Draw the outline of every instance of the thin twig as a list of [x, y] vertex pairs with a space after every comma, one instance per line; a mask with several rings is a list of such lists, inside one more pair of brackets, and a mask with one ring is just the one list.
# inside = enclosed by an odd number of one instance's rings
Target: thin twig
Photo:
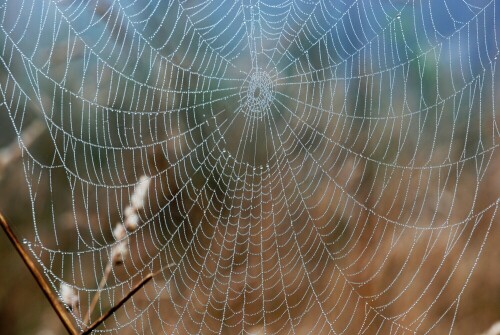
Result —
[[125, 303], [150, 280], [153, 278], [153, 274], [150, 273], [125, 296], [124, 298], [105, 313], [86, 329], [81, 335], [85, 335], [89, 334], [96, 328], [100, 325]]
[[160, 273], [165, 269], [176, 264], [168, 264], [168, 265], [154, 273], [150, 273], [144, 277], [142, 281], [132, 288], [132, 290], [121, 300], [115, 305], [111, 308], [93, 323], [80, 335], [88, 335], [99, 326], [107, 319], [111, 316], [124, 304], [136, 293], [147, 283], [155, 276]]
[[0, 224], [25, 264], [28, 268], [54, 310], [70, 335], [78, 335], [79, 333], [70, 319], [66, 310], [62, 305], [57, 297], [53, 292], [36, 266], [30, 257], [26, 252], [3, 216], [0, 213]]
[[112, 269], [112, 266], [111, 261], [108, 261], [104, 272], [103, 277], [102, 277], [97, 290], [93, 297], [92, 301], [90, 305], [84, 320], [83, 319], [83, 324], [85, 324], [89, 321], [91, 316], [100, 297], [102, 291], [107, 282]]
[[39, 120], [34, 120], [20, 135], [20, 139], [16, 138], [12, 143], [5, 147], [0, 149], [0, 179], [3, 172], [7, 166], [21, 157], [22, 153], [22, 147], [20, 146], [20, 142], [22, 143], [24, 148], [29, 148], [45, 131], [45, 126], [43, 122]]

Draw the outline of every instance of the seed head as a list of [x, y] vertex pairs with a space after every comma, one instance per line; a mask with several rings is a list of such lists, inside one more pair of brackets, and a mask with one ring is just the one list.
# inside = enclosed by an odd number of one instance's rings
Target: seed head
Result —
[[127, 232], [125, 228], [122, 223], [117, 223], [113, 231], [113, 235], [117, 241], [124, 239], [127, 235]]
[[500, 321], [492, 325], [491, 328], [481, 335], [500, 335]]
[[135, 187], [134, 192], [131, 197], [131, 205], [135, 210], [139, 210], [143, 208], [145, 203], [145, 200], [147, 196], [149, 189], [150, 182], [150, 178], [146, 176], [141, 176], [138, 182]]
[[70, 309], [73, 310], [77, 308], [79, 304], [79, 298], [72, 286], [69, 285], [65, 283], [61, 283], [60, 290], [61, 301]]
[[138, 228], [139, 224], [139, 217], [136, 213], [132, 213], [132, 214], [125, 217], [124, 224], [125, 228], [129, 231], [134, 231]]
[[123, 263], [125, 259], [128, 254], [128, 247], [127, 242], [124, 241], [120, 242], [114, 246], [113, 247], [111, 251], [111, 257], [112, 263], [116, 266], [123, 264]]
[[125, 218], [132, 215], [136, 213], [136, 212], [135, 208], [131, 207], [132, 206], [127, 206], [124, 211], [124, 216]]

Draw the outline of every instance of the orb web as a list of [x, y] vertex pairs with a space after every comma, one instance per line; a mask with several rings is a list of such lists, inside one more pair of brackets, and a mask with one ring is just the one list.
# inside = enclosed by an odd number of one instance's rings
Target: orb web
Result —
[[154, 272], [154, 278], [99, 328], [98, 333], [147, 334], [251, 333], [372, 334], [451, 333], [464, 290], [469, 281], [499, 205], [498, 191], [487, 203], [478, 204], [491, 161], [497, 157], [499, 132], [495, 113], [496, 67], [498, 51], [495, 0], [465, 1], [293, 1], [249, 0], [194, 1], [98, 0], [91, 1], [5, 0], [0, 8], [1, 74], [1, 108], [8, 114], [23, 146], [21, 133], [35, 117], [44, 121], [51, 142], [41, 148], [23, 147], [23, 164], [32, 204], [33, 235], [27, 244], [56, 292], [73, 292], [79, 303], [65, 301], [76, 323], [82, 330], [121, 299], [139, 282]]

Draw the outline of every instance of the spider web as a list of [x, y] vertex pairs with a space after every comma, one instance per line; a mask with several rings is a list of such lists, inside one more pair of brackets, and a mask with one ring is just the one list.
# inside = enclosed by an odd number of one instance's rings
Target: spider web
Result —
[[[42, 118], [51, 140], [41, 147], [23, 147], [23, 164], [32, 204], [33, 238], [27, 243], [56, 292], [69, 286], [79, 303], [68, 307], [81, 330], [118, 302], [149, 273], [157, 273], [150, 282], [102, 325], [96, 333], [179, 333], [404, 334], [452, 331], [461, 298], [485, 242], [499, 203], [498, 191], [487, 204], [478, 205], [485, 174], [498, 149], [499, 132], [495, 116], [497, 40], [496, 1], [431, 0], [277, 1], [270, 0], [170, 1], [124, 0], [4, 1], [1, 10], [2, 108], [8, 113], [19, 136], [34, 118]], [[97, 303], [88, 319], [84, 318], [97, 295]]]

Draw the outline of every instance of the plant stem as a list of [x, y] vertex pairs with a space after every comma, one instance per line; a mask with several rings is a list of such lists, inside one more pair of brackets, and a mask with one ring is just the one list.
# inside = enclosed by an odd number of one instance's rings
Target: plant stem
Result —
[[97, 290], [93, 297], [87, 313], [83, 322], [85, 324], [89, 321], [91, 316], [100, 297], [102, 291], [107, 282], [112, 269], [112, 266], [111, 261], [108, 261], [104, 272], [103, 277], [102, 277]]
[[109, 310], [105, 313], [99, 318], [82, 333], [82, 335], [88, 335], [108, 318], [112, 315], [124, 304], [138, 291], [148, 282], [153, 278], [154, 274], [148, 273], [142, 281], [132, 288], [132, 290], [121, 300]]
[[39, 120], [35, 120], [20, 134], [20, 138], [16, 138], [11, 144], [4, 148], [0, 148], [0, 180], [3, 176], [3, 172], [7, 166], [21, 157], [23, 148], [19, 146], [21, 141], [23, 143], [23, 147], [28, 148], [43, 134], [45, 130], [45, 126], [43, 122]]
[[3, 216], [0, 213], [0, 224], [25, 264], [28, 268], [42, 291], [70, 335], [78, 335], [79, 333], [70, 319], [66, 310], [60, 302], [56, 295], [52, 291], [42, 275], [30, 257], [26, 252]]
[[89, 334], [100, 325], [108, 318], [112, 315], [124, 304], [136, 293], [147, 283], [154, 277], [160, 273], [164, 270], [171, 267], [175, 265], [175, 263], [170, 263], [154, 273], [150, 273], [145, 276], [144, 279], [135, 286], [132, 289], [127, 295], [109, 310], [100, 317], [85, 330], [81, 335], [87, 335]]

